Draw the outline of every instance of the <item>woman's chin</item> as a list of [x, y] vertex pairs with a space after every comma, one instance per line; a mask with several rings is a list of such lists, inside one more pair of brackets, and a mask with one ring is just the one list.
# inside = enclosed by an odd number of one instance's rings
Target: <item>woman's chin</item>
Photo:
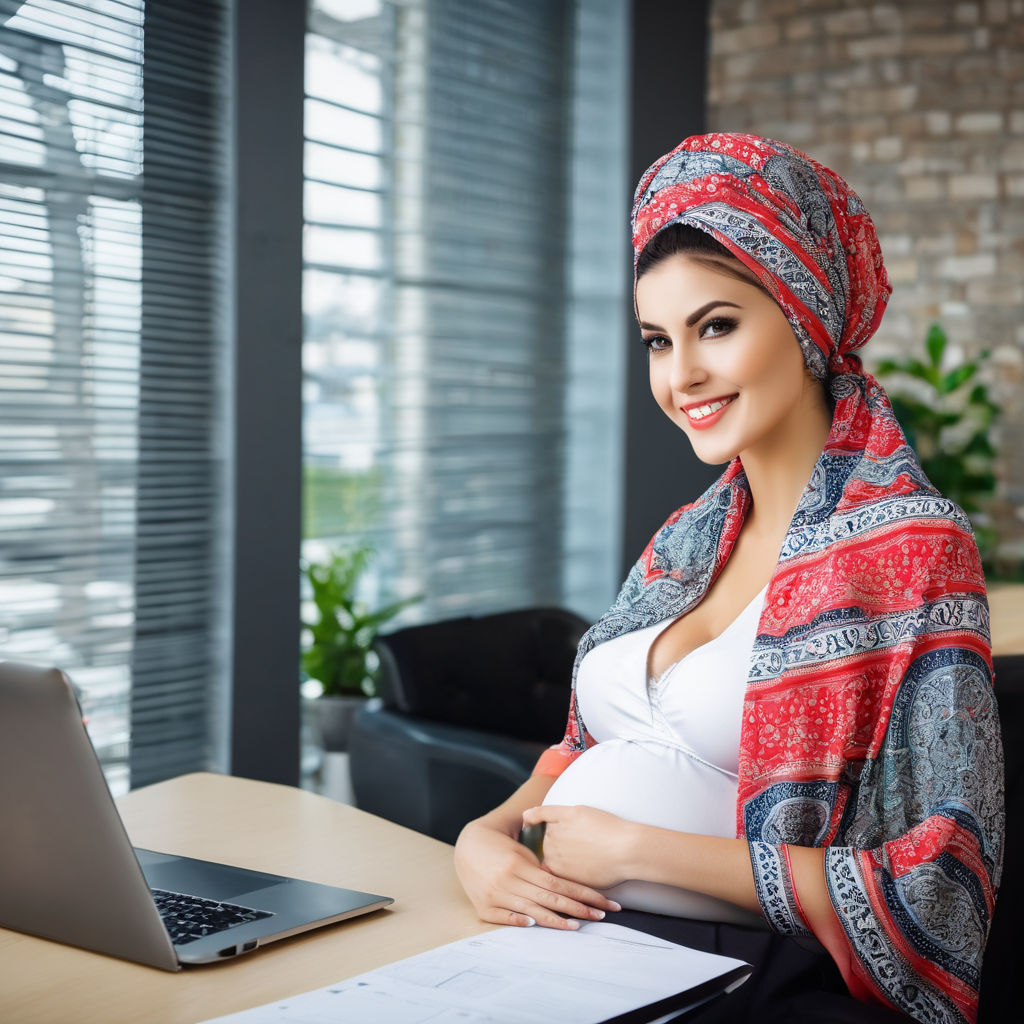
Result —
[[703, 463], [710, 466], [723, 466], [728, 464], [735, 458], [738, 453], [727, 454], [720, 456], [706, 456], [695, 450], [696, 457]]
[[729, 430], [725, 424], [712, 426], [704, 431], [695, 428], [685, 417], [683, 422], [675, 421], [685, 434], [696, 457], [702, 462], [708, 465], [717, 466], [729, 463], [738, 455], [742, 446], [736, 439], [734, 431]]
[[735, 445], [721, 444], [709, 444], [702, 438], [694, 438], [692, 433], [687, 435], [691, 442], [691, 446], [695, 455], [702, 463], [712, 466], [721, 466], [730, 462], [740, 453]]

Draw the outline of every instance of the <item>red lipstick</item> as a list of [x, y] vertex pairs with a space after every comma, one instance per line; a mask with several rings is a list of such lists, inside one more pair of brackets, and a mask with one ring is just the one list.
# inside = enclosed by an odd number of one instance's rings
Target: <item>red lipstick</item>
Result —
[[705, 401], [690, 403], [680, 408], [687, 416], [688, 422], [694, 429], [701, 430], [708, 429], [716, 424], [738, 395], [734, 394]]

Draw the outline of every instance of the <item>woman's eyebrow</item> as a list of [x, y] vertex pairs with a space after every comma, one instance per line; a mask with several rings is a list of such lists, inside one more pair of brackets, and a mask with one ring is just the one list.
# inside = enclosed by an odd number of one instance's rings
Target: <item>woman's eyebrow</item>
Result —
[[[698, 321], [714, 308], [721, 306], [727, 306], [735, 308], [742, 308], [739, 304], [724, 300], [712, 300], [693, 312], [686, 320], [686, 327], [693, 327]], [[641, 329], [664, 333], [667, 331], [664, 327], [645, 321], [640, 321], [639, 325]]]
[[735, 308], [741, 308], [738, 304], [724, 300], [712, 300], [690, 314], [686, 321], [686, 327], [693, 327], [700, 319], [713, 309], [719, 306], [727, 306]]

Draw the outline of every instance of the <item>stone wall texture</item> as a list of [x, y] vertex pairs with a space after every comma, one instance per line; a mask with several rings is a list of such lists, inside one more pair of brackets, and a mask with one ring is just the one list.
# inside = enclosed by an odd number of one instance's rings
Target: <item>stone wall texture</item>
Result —
[[920, 351], [929, 324], [939, 321], [949, 334], [951, 363], [987, 349], [992, 355], [984, 376], [1004, 411], [995, 435], [1000, 455], [1000, 491], [992, 512], [1001, 536], [999, 563], [1007, 569], [1024, 566], [1024, 0], [894, 0], [886, 4], [847, 0], [712, 0], [708, 130], [748, 131], [788, 141], [844, 176], [864, 199], [878, 229], [895, 292], [878, 333], [863, 354], [869, 370], [880, 357]]

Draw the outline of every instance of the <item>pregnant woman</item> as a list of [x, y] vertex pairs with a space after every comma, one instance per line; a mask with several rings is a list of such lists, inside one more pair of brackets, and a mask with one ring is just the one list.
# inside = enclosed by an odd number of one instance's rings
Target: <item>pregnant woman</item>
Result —
[[[876, 330], [891, 290], [872, 222], [858, 197], [840, 177], [786, 144], [747, 135], [717, 134], [689, 138], [647, 170], [637, 187], [632, 220], [636, 273], [635, 304], [655, 399], [705, 462], [729, 466], [707, 493], [673, 513], [648, 545], [611, 608], [580, 641], [566, 736], [542, 756], [532, 777], [501, 807], [465, 827], [456, 846], [456, 871], [481, 918], [494, 923], [572, 928], [623, 907], [679, 917], [675, 939], [754, 961], [761, 974], [699, 1020], [799, 1020], [808, 997], [807, 1020], [974, 1021], [980, 968], [1003, 857], [1002, 755], [993, 693], [984, 579], [969, 522], [924, 476], [880, 386], [854, 354]], [[516, 839], [523, 824], [544, 825], [543, 862]]]

